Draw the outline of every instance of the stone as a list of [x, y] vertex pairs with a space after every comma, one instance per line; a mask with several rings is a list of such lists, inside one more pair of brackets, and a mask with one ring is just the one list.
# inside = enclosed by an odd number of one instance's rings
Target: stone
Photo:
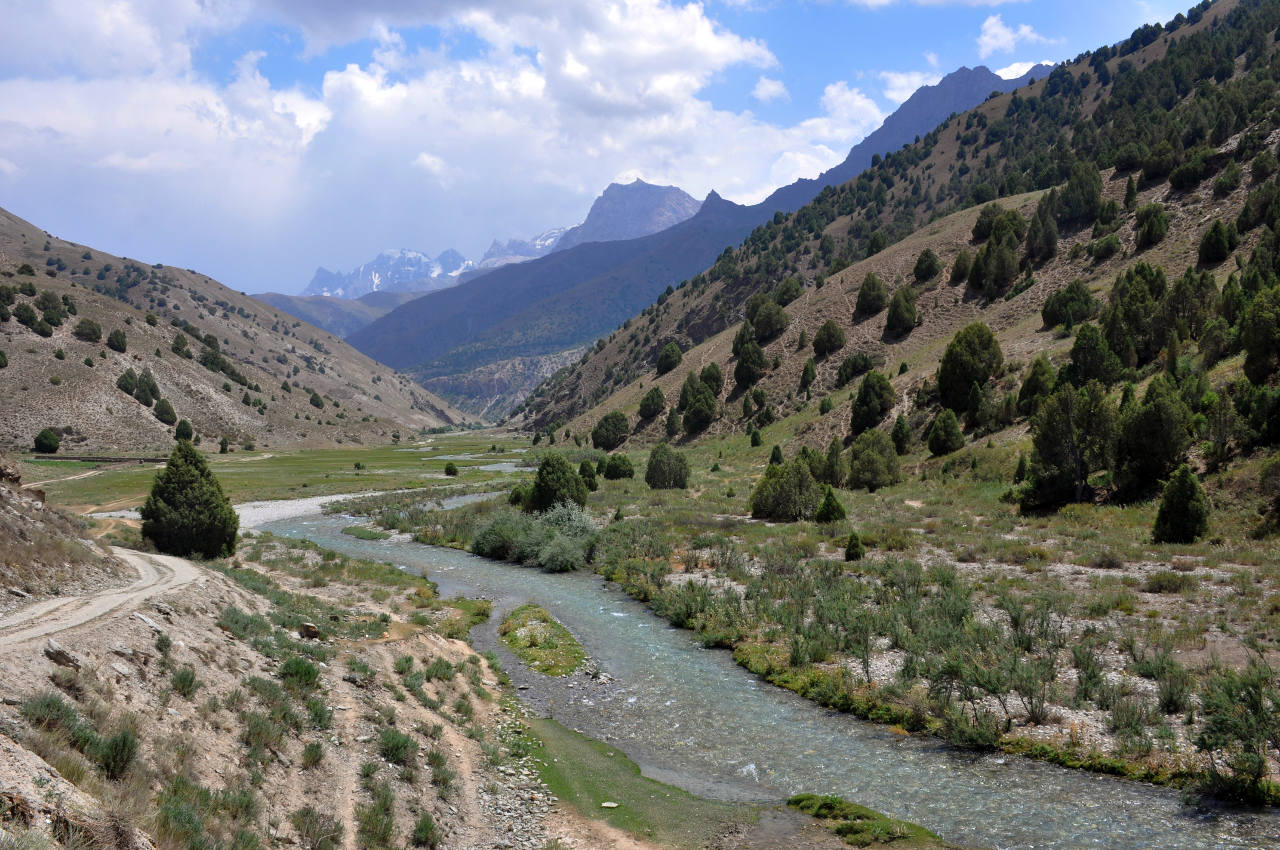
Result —
[[132, 676], [133, 672], [132, 668], [120, 662], [112, 662], [110, 665], [111, 669], [120, 675], [126, 677]]
[[19, 598], [29, 598], [31, 595], [15, 587], [8, 587], [6, 589], [9, 594]]
[[132, 616], [139, 620], [149, 627], [154, 632], [158, 634], [163, 632], [163, 629], [153, 620], [139, 612], [135, 611]]
[[152, 603], [152, 606], [155, 610], [167, 619], [171, 621], [175, 613], [172, 607], [162, 602], [157, 601]]
[[51, 638], [47, 640], [43, 653], [51, 661], [57, 665], [70, 668], [79, 671], [82, 665], [79, 660], [54, 640]]
[[613, 809], [618, 807], [620, 805], [616, 802], [612, 801], [606, 801], [601, 803], [601, 808]]
[[318, 628], [314, 623], [308, 622], [304, 622], [299, 625], [298, 630], [299, 636], [305, 639], [317, 639], [321, 636]]

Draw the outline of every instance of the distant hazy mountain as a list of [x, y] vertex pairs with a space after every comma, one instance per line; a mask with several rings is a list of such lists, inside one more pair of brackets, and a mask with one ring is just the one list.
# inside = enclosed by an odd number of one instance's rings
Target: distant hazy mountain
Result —
[[253, 295], [259, 300], [342, 338], [346, 337], [402, 304], [423, 294], [415, 292], [374, 291], [366, 294], [357, 299], [351, 299], [319, 295], [290, 295], [272, 292]]
[[555, 244], [554, 250], [564, 250], [583, 243], [617, 241], [637, 238], [665, 230], [694, 216], [701, 206], [700, 202], [677, 187], [652, 185], [636, 178], [631, 184], [610, 184], [594, 202], [584, 222], [566, 231]]
[[311, 282], [301, 293], [305, 296], [329, 296], [352, 299], [377, 291], [410, 292], [428, 292], [456, 285], [460, 274], [474, 268], [474, 264], [452, 248], [433, 258], [421, 252], [405, 249], [382, 251], [374, 260], [346, 273], [331, 271], [322, 267], [317, 269]]
[[514, 262], [519, 262], [544, 256], [555, 248], [560, 238], [570, 228], [556, 227], [529, 240], [514, 238], [503, 242], [495, 239], [481, 259], [476, 265], [477, 269], [485, 270], [495, 268]]

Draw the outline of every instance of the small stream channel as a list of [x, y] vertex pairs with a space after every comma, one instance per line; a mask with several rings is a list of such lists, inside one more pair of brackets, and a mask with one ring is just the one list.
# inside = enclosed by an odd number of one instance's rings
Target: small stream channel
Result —
[[[1280, 847], [1280, 816], [1275, 813], [1205, 810], [1183, 805], [1179, 792], [1001, 755], [965, 755], [929, 739], [903, 738], [882, 727], [827, 710], [762, 681], [735, 664], [727, 651], [703, 649], [688, 632], [674, 629], [592, 573], [549, 574], [492, 561], [449, 549], [399, 541], [361, 541], [340, 533], [352, 518], [311, 514], [259, 525], [277, 535], [306, 539], [350, 555], [388, 561], [429, 576], [446, 596], [457, 594], [493, 599], [494, 618], [472, 633], [479, 648], [497, 650], [526, 703], [568, 726], [617, 746], [653, 777], [707, 797], [735, 800], [776, 800], [801, 791], [830, 793], [922, 825], [957, 844], [998, 848], [1197, 848]], [[506, 611], [528, 600], [544, 606], [572, 631], [612, 683], [582, 676], [555, 680], [524, 668], [497, 640], [496, 628]]]

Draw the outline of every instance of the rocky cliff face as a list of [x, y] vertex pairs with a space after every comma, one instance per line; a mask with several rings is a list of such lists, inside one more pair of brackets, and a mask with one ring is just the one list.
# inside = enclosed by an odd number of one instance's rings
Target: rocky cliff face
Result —
[[563, 250], [578, 244], [632, 239], [659, 232], [691, 218], [700, 209], [700, 202], [676, 186], [656, 186], [637, 179], [629, 184], [610, 184], [593, 204], [585, 222], [565, 232], [556, 243], [555, 250]]

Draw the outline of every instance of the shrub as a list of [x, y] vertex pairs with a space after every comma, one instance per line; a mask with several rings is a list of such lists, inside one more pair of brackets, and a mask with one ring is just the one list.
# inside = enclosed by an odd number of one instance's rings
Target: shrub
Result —
[[629, 458], [623, 454], [611, 454], [605, 460], [603, 475], [608, 480], [630, 479], [634, 477], [634, 468]]
[[1201, 713], [1205, 721], [1194, 740], [1198, 749], [1210, 755], [1207, 790], [1214, 795], [1256, 803], [1267, 800], [1265, 780], [1269, 772], [1269, 755], [1280, 743], [1280, 692], [1275, 683], [1275, 671], [1260, 657], [1254, 657], [1244, 670], [1220, 668], [1210, 676], [1201, 695]]
[[665, 398], [660, 388], [654, 385], [646, 394], [642, 399], [639, 406], [639, 415], [641, 419], [648, 420], [655, 417], [664, 411], [666, 407]]
[[280, 676], [285, 688], [295, 694], [304, 694], [317, 688], [319, 684], [319, 670], [313, 662], [301, 656], [293, 656], [283, 663], [280, 670]]
[[443, 471], [446, 476], [451, 477], [455, 477], [459, 475], [459, 467], [452, 461], [448, 461], [445, 465]]
[[587, 499], [587, 490], [583, 481], [575, 472], [564, 456], [557, 453], [550, 453], [542, 460], [525, 505], [526, 510], [540, 512], [546, 511], [563, 502], [572, 502], [584, 507]]
[[57, 452], [60, 446], [60, 438], [57, 432], [50, 428], [44, 428], [38, 433], [34, 439], [34, 449], [37, 453], [48, 454], [52, 454]]
[[843, 348], [846, 342], [844, 333], [834, 321], [828, 319], [820, 327], [815, 335], [812, 343], [815, 354], [818, 358], [823, 358]]
[[555, 534], [539, 549], [537, 555], [537, 563], [544, 571], [553, 573], [575, 571], [586, 563], [586, 549], [582, 542], [562, 534]]
[[748, 340], [742, 345], [734, 371], [735, 382], [739, 387], [749, 388], [759, 381], [766, 369], [766, 363], [763, 351], [755, 340]]
[[1041, 353], [1032, 362], [1020, 388], [1017, 402], [1019, 411], [1024, 415], [1029, 415], [1035, 412], [1041, 400], [1046, 397], [1052, 392], [1056, 378], [1048, 358]]
[[1074, 279], [1064, 288], [1050, 295], [1046, 300], [1041, 312], [1044, 326], [1051, 328], [1062, 324], [1069, 328], [1092, 317], [1096, 311], [1097, 304], [1086, 284], [1081, 279]]
[[394, 728], [388, 727], [381, 731], [379, 739], [379, 753], [386, 761], [399, 766], [404, 766], [413, 761], [417, 754], [418, 748], [418, 743], [413, 737]]
[[184, 698], [189, 700], [193, 698], [196, 692], [201, 686], [192, 667], [188, 666], [183, 666], [171, 674], [170, 682], [174, 691]]
[[95, 747], [94, 758], [104, 775], [110, 780], [114, 781], [120, 779], [132, 764], [139, 749], [139, 742], [135, 733], [129, 729], [123, 729], [116, 734], [103, 740]]
[[0, 351], [0, 368], [5, 368], [8, 366], [8, 362], [7, 355], [4, 351]]
[[707, 388], [711, 393], [713, 397], [718, 398], [724, 387], [724, 378], [718, 363], [712, 362], [703, 367], [699, 375], [699, 379]]
[[917, 313], [915, 305], [915, 292], [908, 286], [903, 286], [896, 291], [891, 300], [886, 321], [886, 330], [891, 336], [901, 337], [911, 332], [917, 323]]
[[593, 446], [604, 451], [611, 451], [623, 443], [626, 439], [630, 430], [628, 421], [625, 415], [619, 411], [612, 411], [601, 418], [593, 429], [591, 435]]
[[863, 559], [865, 555], [865, 547], [858, 533], [855, 531], [850, 533], [846, 546], [844, 556], [845, 561], [855, 561]]
[[164, 425], [174, 425], [177, 421], [176, 413], [168, 400], [162, 398], [156, 402], [153, 414], [157, 420], [161, 421]]
[[855, 315], [868, 316], [877, 314], [884, 309], [888, 301], [888, 295], [887, 288], [882, 280], [873, 273], [868, 272], [859, 290], [855, 306]]
[[1153, 540], [1158, 543], [1192, 543], [1208, 532], [1209, 507], [1202, 488], [1197, 478], [1186, 464], [1181, 464], [1165, 486], [1153, 529]]
[[686, 489], [688, 480], [689, 470], [687, 459], [672, 449], [665, 443], [660, 443], [651, 451], [646, 468], [645, 481], [651, 489]]
[[909, 423], [905, 416], [900, 414], [895, 421], [891, 433], [891, 437], [895, 450], [898, 455], [905, 455], [909, 450], [913, 436], [911, 428]]
[[971, 387], [975, 383], [980, 387], [984, 386], [992, 376], [998, 373], [1003, 363], [1003, 355], [999, 344], [989, 327], [982, 323], [976, 322], [968, 325], [956, 334], [946, 349], [939, 366], [937, 376], [939, 394], [943, 404], [953, 410], [961, 410], [966, 408]]
[[100, 342], [102, 334], [100, 325], [96, 322], [87, 318], [81, 318], [73, 330], [73, 334], [76, 338], [86, 342], [95, 343]]
[[944, 408], [935, 420], [929, 432], [927, 443], [932, 454], [936, 456], [942, 456], [958, 450], [964, 446], [964, 439], [954, 412], [949, 408]]
[[968, 250], [963, 249], [956, 255], [950, 275], [950, 282], [956, 284], [967, 279], [970, 272], [972, 260]]
[[416, 847], [424, 847], [434, 850], [439, 847], [442, 836], [430, 813], [423, 810], [419, 815], [414, 824], [410, 838], [410, 843]]
[[682, 360], [682, 354], [678, 345], [674, 342], [668, 342], [661, 350], [658, 356], [656, 364], [656, 370], [658, 375], [663, 375], [670, 372], [680, 364]]
[[747, 317], [753, 326], [756, 339], [760, 341], [768, 341], [782, 333], [788, 326], [790, 318], [786, 311], [773, 300], [762, 294], [757, 294], [748, 300], [746, 307]]
[[847, 513], [837, 498], [831, 486], [827, 486], [823, 500], [814, 514], [814, 521], [821, 523], [832, 523], [842, 521], [847, 517]]
[[1235, 246], [1232, 243], [1235, 236], [1234, 223], [1230, 227], [1224, 226], [1221, 220], [1215, 220], [1213, 224], [1205, 233], [1200, 242], [1198, 252], [1198, 261], [1201, 266], [1216, 265], [1227, 259]]
[[1131, 494], [1142, 491], [1169, 475], [1182, 463], [1191, 439], [1189, 429], [1192, 416], [1170, 380], [1159, 376], [1149, 384], [1141, 404], [1131, 404], [1122, 411], [1116, 444], [1116, 478], [1120, 487]]
[[151, 540], [161, 552], [181, 556], [197, 553], [207, 558], [227, 557], [234, 553], [238, 523], [238, 517], [209, 468], [205, 458], [187, 441], [180, 441], [171, 454], [165, 468], [156, 475], [150, 494], [140, 512], [143, 521], [142, 535]]
[[849, 469], [849, 485], [854, 488], [865, 487], [870, 493], [899, 481], [900, 469], [897, 451], [890, 437], [882, 431], [873, 429], [864, 432], [857, 437], [850, 450]]
[[918, 283], [922, 283], [932, 279], [942, 271], [942, 264], [940, 260], [932, 249], [926, 248], [919, 254], [913, 269], [913, 275]]
[[1249, 305], [1242, 321], [1240, 339], [1245, 352], [1244, 372], [1249, 381], [1256, 385], [1266, 384], [1271, 376], [1280, 368], [1280, 287], [1270, 287], [1260, 292]]
[[188, 420], [183, 419], [179, 421], [175, 430], [175, 440], [191, 440], [194, 435], [193, 428]]
[[307, 742], [303, 749], [301, 761], [303, 769], [308, 770], [313, 768], [319, 765], [323, 759], [324, 752], [322, 744], [317, 741]]
[[863, 352], [857, 352], [845, 357], [838, 368], [837, 377], [837, 386], [844, 386], [858, 376], [868, 372], [874, 368], [875, 364], [871, 356]]
[[123, 330], [115, 329], [107, 336], [107, 346], [114, 351], [121, 353], [125, 353], [127, 348], [127, 339]]
[[895, 400], [895, 393], [889, 381], [883, 374], [873, 370], [863, 378], [852, 406], [851, 421], [851, 433], [857, 435], [870, 428], [874, 428], [893, 405]]
[[820, 498], [817, 485], [812, 476], [807, 463], [798, 458], [784, 465], [770, 465], [752, 494], [750, 504], [753, 517], [785, 522], [791, 522], [812, 517], [818, 506]]
[[309, 404], [317, 409], [323, 409], [325, 405], [323, 398], [315, 391], [312, 392], [309, 398]]
[[289, 820], [298, 833], [300, 845], [306, 850], [338, 850], [342, 845], [344, 829], [342, 823], [333, 817], [323, 814], [312, 807], [308, 806], [291, 813]]
[[1145, 205], [1138, 209], [1136, 217], [1136, 245], [1139, 250], [1152, 246], [1163, 240], [1168, 230], [1168, 218], [1163, 206], [1157, 202]]

